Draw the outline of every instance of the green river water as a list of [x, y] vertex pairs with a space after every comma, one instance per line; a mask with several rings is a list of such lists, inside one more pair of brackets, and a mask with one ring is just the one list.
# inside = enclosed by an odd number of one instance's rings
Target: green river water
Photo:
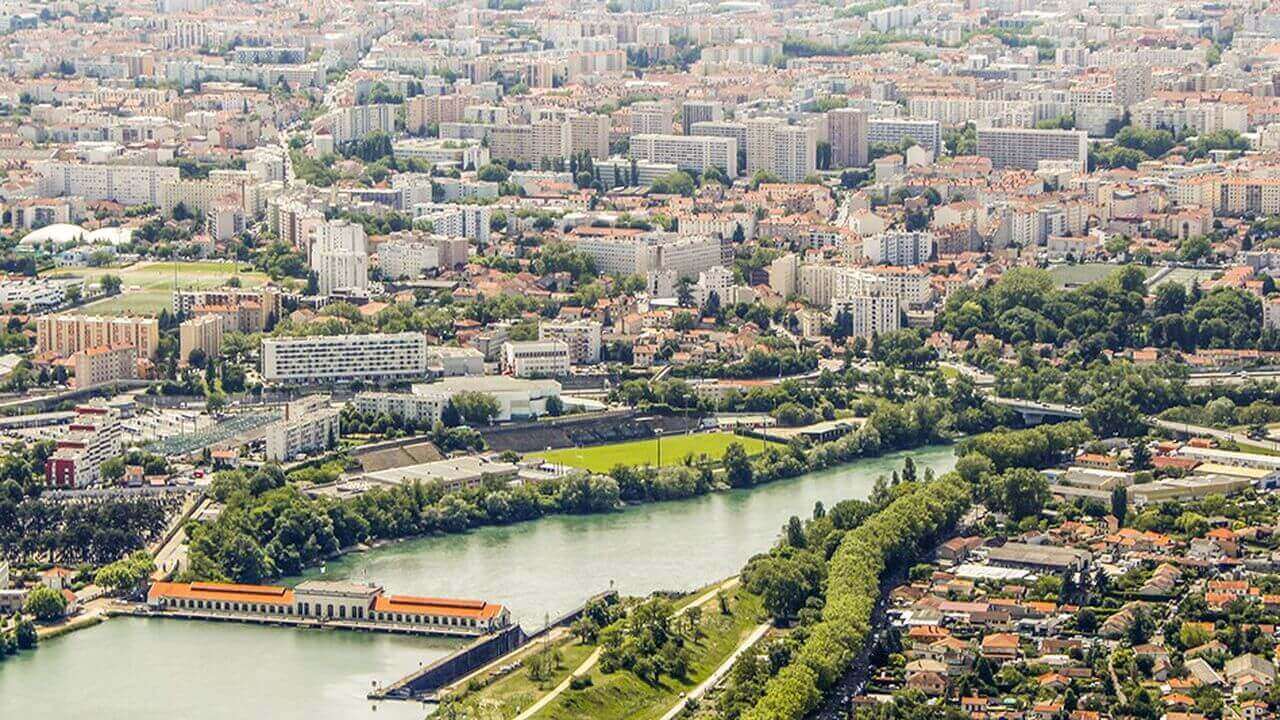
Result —
[[[407, 703], [370, 703], [363, 698], [374, 682], [388, 683], [458, 646], [452, 641], [348, 632], [303, 630], [181, 620], [116, 618], [99, 626], [48, 641], [37, 650], [0, 662], [0, 719], [36, 720], [73, 717], [140, 720], [206, 720], [268, 718], [275, 720], [341, 720], [367, 718], [423, 718], [424, 707]], [[505, 603], [528, 630], [611, 585], [625, 594], [644, 594], [658, 589], [689, 590], [736, 573], [750, 556], [771, 546], [789, 515], [808, 516], [817, 500], [830, 505], [841, 499], [867, 497], [876, 478], [900, 466], [906, 453], [865, 460], [748, 490], [719, 493], [683, 501], [646, 505], [607, 515], [553, 517], [512, 526], [484, 528], [467, 534], [417, 539], [347, 556], [326, 566], [323, 577], [368, 579], [396, 593], [478, 598]], [[955, 464], [951, 447], [931, 447], [909, 453], [920, 467], [942, 472]]]

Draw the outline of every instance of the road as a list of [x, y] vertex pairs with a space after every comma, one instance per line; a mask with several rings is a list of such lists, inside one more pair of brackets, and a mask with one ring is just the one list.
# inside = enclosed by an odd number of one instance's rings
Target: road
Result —
[[[598, 647], [580, 665], [577, 669], [551, 691], [545, 695], [527, 709], [519, 714], [514, 720], [528, 720], [561, 695], [568, 688], [573, 678], [583, 675], [591, 670], [598, 662], [602, 649]], [[670, 615], [673, 620], [690, 609], [707, 603], [714, 599], [719, 593], [736, 587], [740, 582], [740, 578], [735, 576], [711, 589], [688, 604], [681, 607]]]
[[1243, 433], [1209, 427], [1193, 425], [1186, 423], [1169, 421], [1151, 417], [1149, 421], [1153, 426], [1174, 432], [1190, 435], [1206, 436], [1228, 441], [1260, 447], [1280, 453], [1280, 442], [1268, 439], [1254, 439]]
[[158, 549], [153, 556], [156, 568], [152, 576], [152, 580], [162, 580], [167, 579], [186, 567], [187, 563], [187, 550], [185, 529], [181, 526], [185, 525], [187, 519], [204, 510], [212, 502], [207, 498], [201, 497], [197, 503], [188, 512], [186, 508], [175, 521], [180, 524], [178, 528], [163, 546]]
[[754, 646], [773, 626], [769, 623], [764, 623], [757, 626], [751, 633], [711, 675], [679, 701], [672, 709], [662, 716], [661, 720], [673, 720], [682, 713], [690, 700], [696, 700], [700, 698], [717, 685], [732, 668], [733, 664], [746, 652]]

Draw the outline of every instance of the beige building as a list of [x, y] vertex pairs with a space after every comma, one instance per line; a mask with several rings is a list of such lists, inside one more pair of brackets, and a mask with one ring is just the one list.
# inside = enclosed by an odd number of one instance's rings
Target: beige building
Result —
[[82, 350], [91, 348], [128, 346], [133, 347], [137, 358], [155, 359], [159, 337], [159, 326], [157, 318], [137, 317], [107, 317], [67, 314], [41, 316], [37, 318], [37, 331], [36, 354], [51, 352], [60, 357], [69, 357]]
[[179, 328], [180, 349], [179, 366], [185, 366], [189, 364], [192, 352], [198, 349], [208, 358], [216, 356], [220, 349], [222, 343], [224, 328], [223, 318], [216, 314], [205, 314], [182, 322]]
[[133, 346], [107, 347], [103, 346], [83, 350], [74, 354], [72, 358], [74, 362], [74, 382], [76, 388], [85, 388], [136, 377], [136, 360]]

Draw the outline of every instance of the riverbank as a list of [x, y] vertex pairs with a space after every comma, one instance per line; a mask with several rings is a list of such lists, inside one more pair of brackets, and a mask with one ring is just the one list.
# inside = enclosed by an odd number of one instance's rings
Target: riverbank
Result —
[[450, 707], [470, 716], [509, 720], [540, 720], [544, 718], [590, 717], [605, 720], [644, 718], [655, 720], [669, 716], [691, 692], [704, 692], [734, 655], [743, 651], [746, 639], [762, 637], [761, 620], [764, 616], [759, 598], [741, 589], [736, 576], [692, 592], [676, 600], [670, 620], [673, 631], [681, 634], [689, 654], [689, 670], [682, 678], [665, 677], [651, 684], [626, 671], [602, 672], [598, 667], [602, 646], [569, 635], [539, 643], [498, 661], [490, 676], [473, 677], [464, 688], [456, 689], [449, 698]]
[[[611, 587], [626, 595], [645, 596], [657, 589], [691, 592], [739, 572], [749, 557], [772, 546], [790, 515], [809, 516], [818, 501], [829, 507], [840, 500], [869, 497], [876, 478], [900, 468], [906, 456], [941, 475], [956, 461], [950, 446], [932, 446], [860, 461], [748, 489], [720, 492], [687, 500], [633, 506], [625, 512], [590, 516], [550, 516], [538, 522], [480, 528], [464, 534], [424, 537], [342, 557], [308, 576], [378, 582], [391, 591], [451, 597], [482, 597], [511, 607], [514, 619], [534, 628], [581, 602], [585, 596]], [[48, 720], [86, 712], [144, 720], [221, 720], [220, 703], [234, 696], [241, 707], [281, 720], [422, 719], [429, 710], [419, 703], [367, 702], [365, 694], [457, 649], [457, 644], [400, 636], [126, 618], [65, 636], [7, 661], [0, 672], [0, 717]], [[115, 698], [131, 699], [123, 705], [112, 704]]]
[[[718, 479], [714, 482], [696, 482], [680, 486], [680, 491], [667, 496], [653, 497], [638, 501], [619, 501], [612, 503], [608, 510], [577, 512], [551, 510], [530, 518], [500, 523], [488, 523], [472, 524], [455, 532], [431, 532], [399, 537], [372, 538], [360, 543], [355, 543], [331, 553], [320, 562], [303, 568], [301, 578], [315, 577], [316, 570], [323, 574], [330, 562], [341, 559], [353, 552], [366, 552], [372, 548], [395, 547], [399, 544], [415, 542], [425, 538], [446, 537], [473, 532], [480, 529], [509, 527], [561, 516], [617, 516], [641, 507], [656, 505], [666, 502], [684, 501], [693, 498], [764, 487], [808, 474], [836, 470], [846, 466], [893, 456], [906, 456], [927, 448], [951, 448], [951, 443], [935, 443], [881, 454], [862, 456], [857, 459], [826, 466], [821, 469], [797, 473], [795, 466], [780, 464], [769, 466], [768, 472], [752, 470], [760, 480], [745, 487], [731, 488]], [[698, 474], [698, 471], [687, 468], [673, 468], [668, 470]], [[813, 450], [820, 451], [837, 443], [827, 443]], [[605, 588], [590, 588], [590, 592], [598, 592]], [[617, 495], [623, 497], [622, 489], [617, 489]], [[281, 580], [285, 584], [293, 584], [288, 580]], [[895, 468], [886, 469], [886, 475]], [[505, 496], [502, 502], [510, 502]], [[471, 592], [468, 597], [477, 596]]]

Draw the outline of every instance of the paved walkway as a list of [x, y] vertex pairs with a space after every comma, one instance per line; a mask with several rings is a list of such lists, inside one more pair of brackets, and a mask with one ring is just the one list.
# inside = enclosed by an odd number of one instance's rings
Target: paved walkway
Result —
[[682, 713], [690, 700], [695, 700], [700, 698], [717, 685], [731, 669], [734, 663], [763, 637], [771, 627], [771, 623], [765, 623], [756, 627], [752, 632], [710, 676], [685, 696], [681, 698], [673, 708], [662, 716], [661, 720], [672, 720]]
[[[545, 695], [527, 709], [518, 715], [514, 720], [527, 720], [535, 715], [569, 688], [570, 683], [574, 677], [583, 675], [591, 670], [598, 661], [602, 650], [598, 647], [583, 662], [577, 669], [551, 691]], [[736, 576], [716, 586], [687, 604], [681, 607], [671, 614], [671, 618], [677, 617], [693, 607], [698, 607], [716, 598], [719, 593], [736, 587], [740, 582], [740, 578]]]

